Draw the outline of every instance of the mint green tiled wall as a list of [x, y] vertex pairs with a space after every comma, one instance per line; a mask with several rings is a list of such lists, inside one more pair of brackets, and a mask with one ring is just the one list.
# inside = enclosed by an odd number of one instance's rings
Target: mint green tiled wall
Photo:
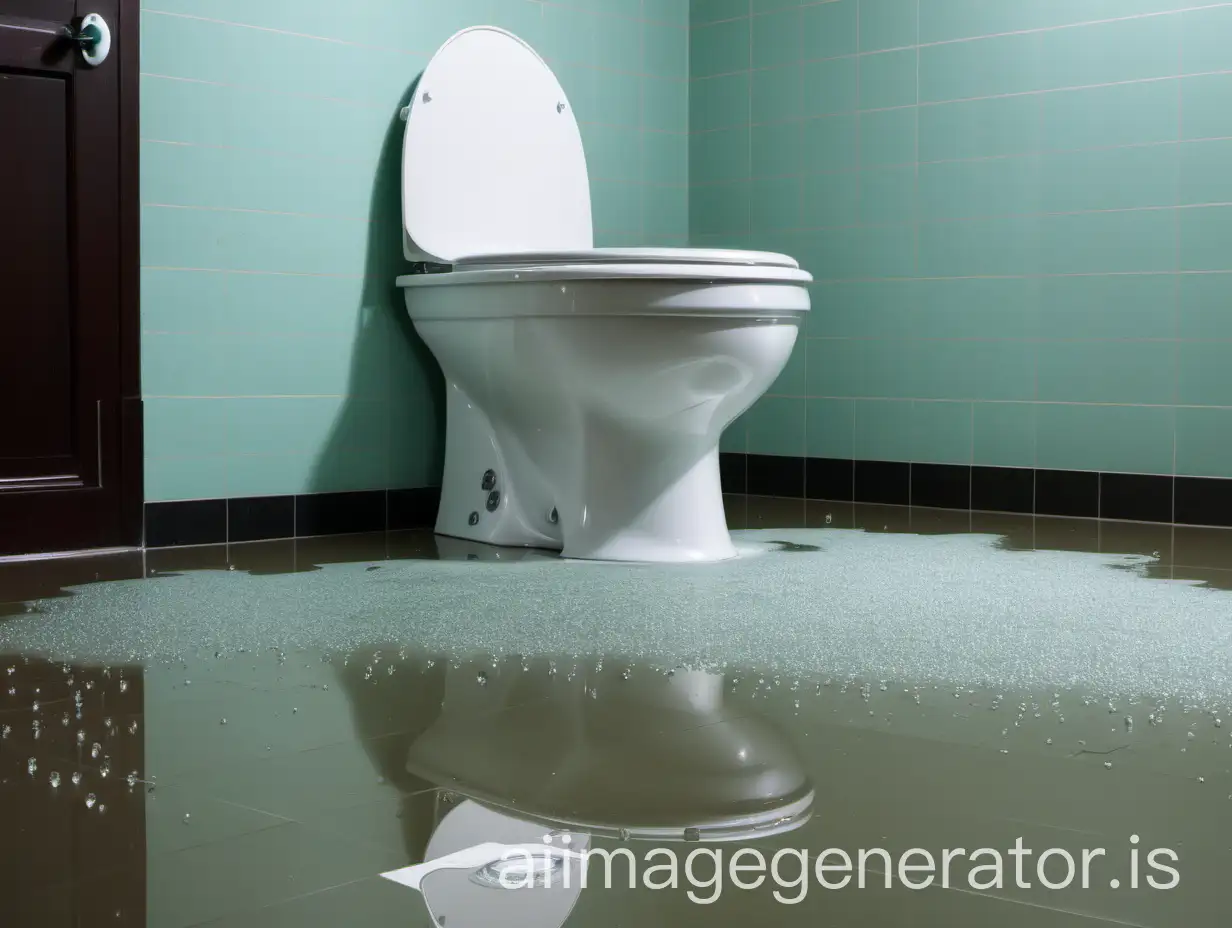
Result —
[[817, 277], [812, 314], [790, 365], [769, 394], [728, 431], [724, 449], [822, 456], [1232, 477], [1232, 3], [1182, 0], [693, 0], [691, 7], [691, 243], [789, 252]]
[[353, 0], [343, 3], [290, 0], [144, 0], [141, 24], [142, 340], [147, 496], [148, 501], [433, 485], [440, 479], [439, 377], [434, 362], [413, 335], [392, 280], [402, 269], [399, 202], [401, 126], [396, 117], [410, 85], [435, 49], [457, 29], [486, 22], [507, 28], [534, 45], [558, 73], [581, 123], [590, 169], [598, 244], [684, 244], [688, 233], [688, 0]]

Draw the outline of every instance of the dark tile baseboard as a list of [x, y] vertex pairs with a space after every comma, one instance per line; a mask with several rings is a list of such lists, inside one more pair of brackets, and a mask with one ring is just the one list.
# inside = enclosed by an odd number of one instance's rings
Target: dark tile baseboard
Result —
[[244, 542], [282, 538], [303, 537], [431, 527], [435, 521], [440, 498], [440, 487], [224, 499], [217, 499], [146, 503], [144, 517], [144, 543], [147, 548]]
[[1095, 518], [1207, 526], [1232, 527], [1232, 479], [918, 463], [787, 457], [722, 453], [720, 459], [724, 492], [733, 493], [916, 506], [920, 507]]

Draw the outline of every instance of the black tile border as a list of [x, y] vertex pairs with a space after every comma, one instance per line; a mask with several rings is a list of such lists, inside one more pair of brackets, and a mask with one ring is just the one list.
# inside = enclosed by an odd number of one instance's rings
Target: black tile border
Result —
[[904, 462], [855, 461], [853, 494], [855, 502], [902, 505], [910, 505], [911, 475], [911, 464]]
[[1024, 514], [1033, 514], [1035, 510], [1035, 472], [1029, 469], [983, 466], [973, 466], [972, 471], [971, 510], [976, 511], [995, 511]]
[[1105, 518], [1149, 522], [1173, 522], [1173, 502], [1174, 478], [1169, 476], [1123, 474], [1101, 474], [1099, 495], [1100, 517]]
[[969, 510], [971, 506], [972, 475], [970, 466], [942, 464], [912, 463], [910, 473], [911, 505], [932, 508]]
[[227, 525], [227, 501], [223, 499], [207, 499], [186, 501], [168, 504], [147, 504], [145, 508], [144, 538], [147, 547], [166, 547], [217, 543], [225, 540]]
[[[719, 455], [722, 490], [727, 493], [1036, 515], [1082, 517], [1232, 528], [1232, 479], [1049, 470], [1041, 469], [791, 457], [725, 452]], [[440, 498], [440, 487], [148, 503], [144, 507], [144, 545], [149, 548], [230, 543], [296, 537], [433, 527]]]
[[302, 538], [326, 535], [433, 527], [440, 499], [440, 487], [406, 489], [146, 503], [144, 509], [144, 545], [148, 548], [235, 543], [286, 538]]
[[1232, 479], [1177, 477], [1175, 481], [1174, 510], [1174, 521], [1179, 524], [1200, 525], [1232, 526]]
[[750, 454], [745, 456], [746, 463], [745, 482], [747, 493], [753, 495], [776, 496], [792, 498], [803, 498], [805, 494], [805, 458]]
[[1094, 518], [1099, 516], [1099, 474], [1092, 472], [1080, 472], [1049, 470], [1035, 470], [1035, 514]]
[[983, 466], [748, 455], [728, 452], [720, 455], [723, 492], [813, 499], [1050, 516], [1077, 517], [1232, 528], [1232, 479]]

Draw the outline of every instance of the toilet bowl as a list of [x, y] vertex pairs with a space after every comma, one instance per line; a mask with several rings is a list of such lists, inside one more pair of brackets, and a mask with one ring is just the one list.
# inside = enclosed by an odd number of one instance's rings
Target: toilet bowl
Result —
[[403, 188], [404, 253], [418, 271], [396, 279], [416, 329], [437, 359], [446, 380], [446, 454], [437, 533], [492, 544], [560, 549], [564, 557], [617, 561], [705, 562], [736, 556], [724, 521], [717, 447], [723, 429], [766, 391], [788, 360], [809, 302], [810, 275], [783, 254], [706, 249], [594, 248], [588, 175], [577, 122], [556, 77], [530, 46], [500, 28], [476, 27], [459, 32], [436, 53], [421, 77], [404, 115]]

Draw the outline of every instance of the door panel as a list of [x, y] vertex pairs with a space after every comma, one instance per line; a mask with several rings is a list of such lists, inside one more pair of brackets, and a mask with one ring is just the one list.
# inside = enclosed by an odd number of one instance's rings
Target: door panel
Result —
[[68, 232], [68, 81], [52, 76], [0, 73], [0, 125], [21, 143], [0, 146], [0, 176], [22, 179], [6, 192], [5, 222], [17, 221], [17, 235], [7, 235], [6, 247], [0, 253], [0, 279], [9, 293], [20, 296], [5, 313], [6, 338], [0, 341], [0, 397], [24, 399], [9, 406], [4, 445], [6, 457], [0, 460], [0, 479], [76, 474], [81, 470], [74, 458], [72, 386], [72, 317], [69, 287]]
[[[135, 84], [135, 4], [125, 0], [92, 0], [75, 11], [71, 0], [5, 0], [0, 17], [0, 174], [5, 180], [0, 200], [0, 555], [139, 543], [140, 499], [132, 490], [139, 488], [139, 431], [125, 426], [139, 400], [136, 374], [136, 239], [125, 218], [135, 214], [135, 171], [123, 159], [136, 157]], [[91, 69], [61, 31], [75, 17], [88, 12], [100, 13], [112, 29], [112, 48], [107, 60]]]

